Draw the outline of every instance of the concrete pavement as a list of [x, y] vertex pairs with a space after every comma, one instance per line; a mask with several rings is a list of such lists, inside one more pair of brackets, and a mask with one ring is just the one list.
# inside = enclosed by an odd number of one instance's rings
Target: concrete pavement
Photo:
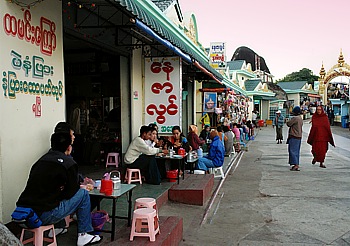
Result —
[[[326, 169], [319, 168], [318, 164], [312, 165], [311, 147], [305, 142], [310, 128], [308, 121], [304, 121], [304, 133], [302, 142], [300, 172], [289, 171], [287, 146], [284, 140], [283, 144], [276, 144], [274, 129], [270, 126], [264, 127], [258, 130], [255, 140], [249, 142], [249, 151], [245, 152], [241, 160], [229, 173], [204, 223], [200, 225], [206, 208], [202, 207], [170, 203], [161, 209], [160, 214], [177, 215], [184, 217], [184, 237], [182, 245], [350, 245], [350, 182], [349, 173], [350, 145], [349, 130], [338, 127], [332, 127], [335, 141], [337, 148], [330, 147], [325, 161]], [[288, 127], [284, 126], [284, 135], [286, 138]]]

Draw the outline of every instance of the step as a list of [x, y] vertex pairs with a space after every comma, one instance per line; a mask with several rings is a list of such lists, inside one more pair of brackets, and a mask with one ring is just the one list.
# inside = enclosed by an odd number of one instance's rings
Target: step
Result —
[[173, 216], [160, 216], [160, 224], [159, 222], [160, 230], [160, 234], [156, 235], [156, 242], [150, 242], [148, 237], [134, 237], [134, 239], [131, 243], [130, 238], [130, 233], [131, 227], [128, 227], [128, 231], [124, 229], [116, 231], [116, 235], [118, 235], [116, 240], [110, 243], [110, 245], [125, 245], [142, 246], [146, 245], [159, 246], [166, 246], [179, 245], [179, 243], [183, 237], [183, 220], [181, 217]]
[[176, 202], [193, 205], [197, 205], [202, 206], [204, 205], [211, 195], [214, 183], [214, 174], [186, 174], [184, 180], [180, 179], [180, 184], [176, 184], [171, 187], [168, 192], [169, 194], [169, 200]]

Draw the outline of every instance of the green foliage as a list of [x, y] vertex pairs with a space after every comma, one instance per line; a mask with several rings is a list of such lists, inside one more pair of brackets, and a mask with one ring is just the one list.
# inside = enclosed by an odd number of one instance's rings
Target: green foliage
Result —
[[285, 76], [285, 77], [280, 80], [275, 81], [278, 82], [282, 82], [301, 81], [307, 81], [308, 83], [313, 85], [314, 81], [317, 81], [319, 77], [315, 75], [313, 75], [313, 73], [310, 69], [304, 68], [298, 72], [294, 72]]

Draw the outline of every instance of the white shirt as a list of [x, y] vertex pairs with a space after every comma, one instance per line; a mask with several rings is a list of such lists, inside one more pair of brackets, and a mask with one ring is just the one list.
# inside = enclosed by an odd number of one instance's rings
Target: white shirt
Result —
[[124, 157], [124, 161], [126, 164], [130, 164], [134, 162], [141, 154], [150, 155], [155, 155], [158, 153], [160, 153], [160, 149], [151, 147], [148, 144], [147, 146], [146, 142], [139, 136], [133, 139], [128, 148]]
[[257, 118], [257, 114], [256, 113], [252, 113], [252, 120], [254, 120], [254, 122]]

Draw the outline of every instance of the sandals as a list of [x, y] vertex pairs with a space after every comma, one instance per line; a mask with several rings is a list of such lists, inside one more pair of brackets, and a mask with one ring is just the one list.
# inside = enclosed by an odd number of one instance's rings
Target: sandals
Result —
[[292, 171], [300, 171], [299, 168], [298, 168], [295, 166], [294, 166], [289, 170]]
[[92, 235], [85, 233], [82, 235], [78, 236], [77, 246], [83, 246], [96, 244], [101, 242], [103, 238], [104, 237], [96, 235]]
[[[68, 232], [67, 228], [57, 228], [53, 229], [55, 230], [55, 235], [56, 237], [60, 235], [64, 234]], [[53, 238], [53, 233], [52, 229], [51, 229], [48, 234], [49, 239], [50, 238]]]

